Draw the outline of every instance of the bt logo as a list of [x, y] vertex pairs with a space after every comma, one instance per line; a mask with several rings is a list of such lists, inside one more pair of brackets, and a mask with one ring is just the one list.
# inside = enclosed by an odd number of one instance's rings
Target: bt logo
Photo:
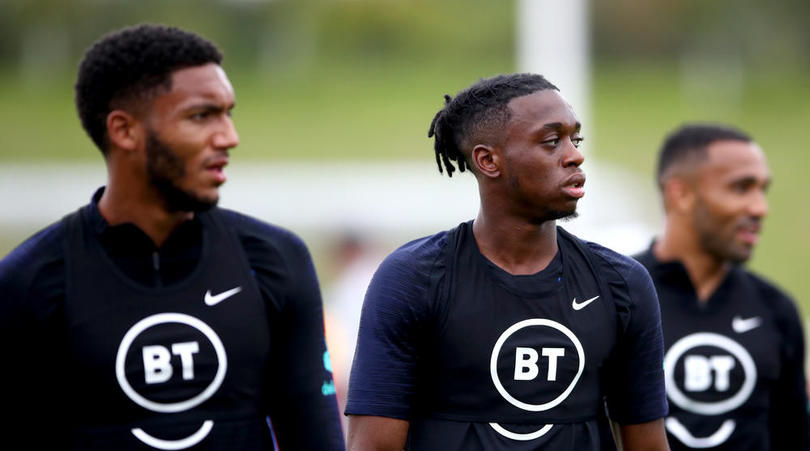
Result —
[[[197, 318], [182, 313], [160, 313], [145, 318], [133, 325], [121, 340], [116, 357], [115, 368], [116, 378], [122, 390], [130, 400], [144, 408], [158, 413], [173, 413], [186, 411], [195, 407], [213, 396], [223, 383], [227, 370], [227, 357], [223, 343], [211, 327]], [[210, 419], [204, 421], [199, 429], [190, 436], [177, 440], [166, 440], [154, 437], [140, 428], [132, 428], [132, 434], [147, 445], [164, 450], [178, 450], [193, 446], [203, 440], [213, 428], [214, 422]], [[170, 382], [187, 383], [199, 389], [182, 392], [188, 395], [182, 399], [166, 399], [159, 390]], [[165, 345], [155, 343], [166, 329], [170, 324], [171, 330], [184, 336], [188, 335], [197, 336], [206, 340], [183, 340]], [[202, 372], [194, 364], [202, 353], [207, 354], [207, 359], [215, 364], [213, 369], [209, 368]], [[174, 364], [179, 361], [177, 373]], [[142, 373], [138, 363], [142, 363]]]
[[[713, 333], [695, 333], [686, 336], [674, 343], [667, 352], [664, 359], [664, 367], [666, 391], [670, 402], [686, 411], [707, 416], [707, 421], [712, 417], [718, 420], [723, 419], [715, 417], [738, 408], [748, 400], [756, 384], [757, 370], [754, 362], [747, 350], [735, 341], [725, 336]], [[668, 431], [682, 442], [692, 448], [705, 448], [718, 446], [726, 441], [735, 430], [736, 424], [733, 419], [725, 419], [715, 432], [708, 436], [696, 437], [673, 415], [668, 417], [665, 424]]]
[[[514, 380], [533, 380], [538, 376], [539, 372], [538, 360], [539, 358], [537, 351], [533, 348], [521, 347], [516, 347]], [[565, 348], [559, 347], [545, 347], [541, 350], [542, 356], [547, 358], [547, 381], [557, 381], [557, 359], [565, 355]]]
[[[498, 339], [493, 348], [490, 361], [490, 373], [493, 384], [498, 392], [507, 402], [525, 411], [538, 412], [549, 410], [559, 405], [571, 394], [581, 377], [585, 364], [585, 355], [581, 343], [571, 330], [556, 321], [540, 318], [533, 318], [518, 322], [505, 330]], [[546, 434], [554, 425], [547, 424], [536, 431], [528, 433], [517, 433], [506, 429], [497, 422], [489, 425], [500, 434], [510, 439], [524, 441], [533, 440]]]
[[[166, 347], [159, 345], [151, 345], [142, 347], [142, 351], [145, 379], [145, 383], [150, 384], [162, 383], [167, 381], [173, 376], [173, 367], [171, 363], [171, 356], [169, 351]], [[189, 342], [175, 343], [171, 345], [171, 353], [180, 357], [182, 368], [182, 377], [185, 381], [194, 379], [194, 370], [193, 355], [199, 352], [199, 343], [196, 341]]]
[[695, 392], [706, 391], [712, 387], [712, 379], [714, 379], [714, 389], [719, 392], [723, 392], [728, 391], [730, 386], [729, 375], [730, 371], [735, 367], [735, 361], [733, 357], [729, 355], [713, 355], [708, 357], [701, 355], [687, 355], [684, 359], [684, 387], [686, 391]]
[[[518, 322], [504, 331], [494, 345], [490, 362], [490, 372], [493, 384], [502, 397], [511, 404], [523, 410], [534, 412], [545, 411], [555, 407], [561, 403], [570, 395], [582, 374], [585, 364], [584, 352], [580, 341], [568, 328], [557, 322], [547, 319], [535, 318]], [[503, 371], [504, 366], [510, 369], [509, 374]], [[502, 379], [506, 379], [508, 383], [504, 384]], [[568, 351], [573, 351], [569, 357]]]

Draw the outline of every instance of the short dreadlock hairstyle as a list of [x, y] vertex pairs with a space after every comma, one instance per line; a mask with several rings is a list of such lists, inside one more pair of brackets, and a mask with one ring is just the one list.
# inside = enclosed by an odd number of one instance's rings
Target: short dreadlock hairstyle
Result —
[[179, 69], [211, 63], [221, 64], [222, 54], [214, 44], [196, 34], [173, 27], [149, 24], [137, 26], [125, 28], [105, 35], [87, 50], [80, 64], [75, 89], [75, 102], [82, 125], [97, 147], [106, 155], [108, 150], [106, 119], [109, 112], [118, 107], [131, 105], [135, 101], [147, 100], [161, 89], [171, 90], [171, 73]]
[[540, 75], [527, 73], [499, 75], [481, 80], [460, 92], [453, 98], [445, 94], [445, 106], [437, 112], [430, 125], [428, 137], [435, 137], [434, 148], [439, 172], [443, 173], [443, 164], [451, 178], [456, 168], [451, 161], [455, 161], [460, 172], [464, 172], [470, 165], [463, 152], [464, 147], [469, 145], [469, 139], [479, 136], [484, 131], [505, 127], [512, 114], [507, 105], [514, 98], [531, 94], [538, 91], [551, 89], [559, 91], [557, 87]]
[[707, 150], [710, 145], [718, 141], [733, 141], [752, 142], [752, 138], [743, 132], [734, 128], [725, 125], [692, 123], [683, 125], [671, 133], [664, 142], [660, 150], [656, 174], [658, 185], [662, 190], [668, 172], [670, 168], [689, 159], [704, 160], [707, 155]]

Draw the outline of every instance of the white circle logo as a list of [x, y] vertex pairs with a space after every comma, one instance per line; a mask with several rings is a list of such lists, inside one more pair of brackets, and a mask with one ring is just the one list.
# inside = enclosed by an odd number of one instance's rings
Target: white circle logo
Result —
[[[189, 315], [178, 313], [161, 313], [144, 318], [133, 326], [124, 336], [118, 349], [115, 367], [116, 377], [121, 388], [132, 401], [145, 408], [156, 412], [169, 413], [181, 412], [192, 408], [200, 404], [209, 398], [218, 390], [224, 379], [227, 368], [227, 360], [225, 350], [221, 341], [214, 331], [206, 324], [200, 320]], [[188, 399], [178, 402], [167, 403], [155, 402], [143, 396], [134, 389], [127, 379], [125, 369], [126, 358], [130, 347], [135, 339], [143, 332], [152, 327], [169, 323], [177, 323], [189, 326], [199, 331], [209, 340], [215, 351], [218, 363], [217, 370], [210, 384], [200, 393]]]
[[[730, 411], [740, 406], [748, 399], [756, 384], [757, 372], [755, 364], [749, 353], [737, 342], [727, 337], [718, 334], [705, 332], [687, 335], [679, 340], [669, 349], [664, 359], [664, 367], [666, 391], [671, 401], [678, 406], [688, 411], [705, 415], [719, 415]], [[740, 387], [723, 400], [714, 402], [707, 402], [691, 398], [681, 390], [675, 381], [675, 369], [678, 362], [687, 352], [701, 346], [706, 346], [718, 348], [730, 354], [740, 362], [744, 375], [744, 381]], [[696, 377], [685, 374], [685, 385], [690, 383], [700, 389], [708, 386], [708, 378], [713, 369], [715, 374], [715, 385], [721, 384], [721, 388], [728, 388], [728, 373], [733, 366], [730, 356], [715, 356], [711, 360], [701, 356], [695, 356], [696, 360], [693, 366], [698, 369], [692, 372], [701, 377]], [[689, 373], [689, 368], [685, 368], [685, 373]], [[686, 356], [687, 359], [693, 356]]]
[[[561, 324], [551, 320], [539, 318], [535, 318], [518, 322], [504, 331], [497, 341], [493, 349], [490, 362], [491, 377], [494, 385], [503, 398], [513, 405], [523, 410], [536, 412], [549, 410], [560, 404], [571, 394], [583, 371], [585, 363], [585, 355], [581, 344], [577, 337], [567, 328]], [[578, 370], [570, 383], [560, 395], [550, 401], [537, 404], [531, 404], [518, 400], [507, 391], [501, 382], [498, 373], [498, 358], [501, 350], [507, 339], [521, 329], [535, 326], [552, 328], [566, 336], [576, 349], [579, 361]], [[551, 353], [552, 357], [562, 355]], [[556, 371], [556, 357], [554, 363]], [[516, 376], [518, 371], [516, 367]]]

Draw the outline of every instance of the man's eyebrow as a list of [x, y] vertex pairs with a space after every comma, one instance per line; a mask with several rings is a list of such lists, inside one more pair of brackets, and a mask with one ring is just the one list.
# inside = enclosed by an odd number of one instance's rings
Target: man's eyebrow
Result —
[[[555, 130], [553, 131], [561, 130], [566, 128], [564, 124], [560, 122], [550, 122], [552, 123], [547, 123], [542, 126], [540, 130]], [[581, 123], [577, 121], [574, 125], [574, 131], [577, 132], [581, 129]]]
[[[550, 122], [545, 124], [536, 131], [541, 132], [545, 132], [550, 130], [557, 131], [564, 130], [568, 128], [561, 122]], [[581, 123], [578, 122], [574, 124], [574, 133], [578, 132], [582, 127]]]
[[211, 102], [204, 101], [202, 102], [192, 103], [186, 106], [183, 110], [202, 110], [212, 112], [227, 111], [232, 109], [235, 107], [235, 103], [227, 105], [220, 104]]
[[[754, 175], [743, 175], [732, 180], [731, 183], [734, 184], [746, 184], [751, 185], [760, 183], [760, 178]], [[772, 178], [768, 175], [762, 182], [766, 189], [772, 182]]]

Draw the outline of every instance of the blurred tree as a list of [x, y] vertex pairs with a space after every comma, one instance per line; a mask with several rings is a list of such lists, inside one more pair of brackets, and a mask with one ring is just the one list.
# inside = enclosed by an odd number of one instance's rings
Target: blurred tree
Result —
[[594, 44], [594, 55], [603, 60], [644, 58], [657, 59], [679, 58], [685, 53], [724, 54], [729, 53], [740, 55], [747, 70], [792, 69], [804, 70], [810, 62], [810, 30], [805, 23], [810, 14], [810, 2], [799, 0], [781, 0], [770, 2], [751, 0], [717, 0], [709, 2], [701, 0], [661, 0], [654, 2], [642, 0], [595, 0], [593, 4]]

